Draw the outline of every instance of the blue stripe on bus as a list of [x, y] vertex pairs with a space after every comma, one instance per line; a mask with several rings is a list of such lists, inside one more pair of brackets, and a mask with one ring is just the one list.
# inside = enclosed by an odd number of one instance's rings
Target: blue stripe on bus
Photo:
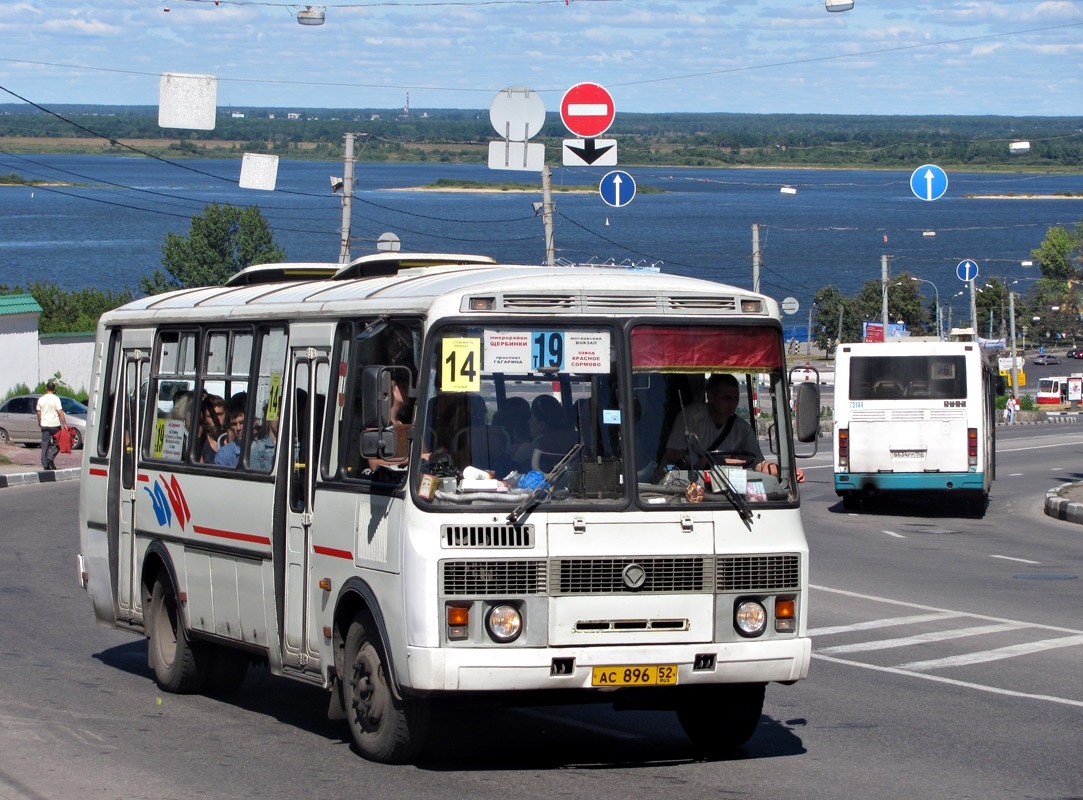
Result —
[[835, 486], [836, 492], [870, 489], [881, 491], [954, 490], [967, 489], [986, 490], [983, 472], [951, 473], [938, 472], [938, 473], [841, 473], [835, 475]]

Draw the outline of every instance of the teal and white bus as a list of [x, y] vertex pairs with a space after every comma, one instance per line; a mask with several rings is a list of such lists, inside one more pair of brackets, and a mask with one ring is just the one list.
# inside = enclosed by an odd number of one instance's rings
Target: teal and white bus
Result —
[[[99, 620], [148, 638], [148, 661], [161, 688], [176, 692], [235, 690], [252, 661], [266, 663], [272, 673], [328, 689], [331, 715], [346, 720], [360, 754], [386, 763], [411, 759], [426, 740], [433, 703], [480, 697], [521, 704], [550, 699], [672, 709], [695, 744], [711, 752], [743, 744], [757, 727], [767, 683], [793, 684], [808, 673], [808, 548], [801, 522], [782, 329], [775, 301], [732, 286], [629, 268], [506, 266], [478, 257], [393, 254], [364, 257], [349, 265], [289, 264], [252, 268], [226, 286], [185, 290], [140, 299], [103, 316], [98, 330], [80, 502], [80, 575]], [[764, 415], [754, 453], [714, 451], [715, 444], [678, 431], [685, 463], [664, 463], [680, 411], [702, 401], [709, 374], [732, 375], [749, 410], [756, 387]], [[818, 397], [797, 400], [803, 442], [815, 436]]]
[[985, 358], [976, 342], [908, 341], [904, 339], [881, 343], [841, 344], [835, 358], [834, 449], [834, 487], [846, 508], [854, 508], [871, 495], [926, 492], [959, 496], [972, 512], [983, 512], [995, 471], [995, 398], [997, 378], [992, 362]]

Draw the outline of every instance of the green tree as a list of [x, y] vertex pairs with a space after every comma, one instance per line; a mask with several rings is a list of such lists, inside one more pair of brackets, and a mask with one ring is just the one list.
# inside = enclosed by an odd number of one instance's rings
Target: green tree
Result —
[[220, 285], [236, 272], [254, 264], [272, 263], [284, 260], [285, 253], [274, 241], [269, 227], [257, 206], [238, 207], [226, 204], [213, 203], [205, 206], [203, 215], [194, 215], [187, 236], [169, 233], [163, 246], [162, 270], [158, 269], [141, 280], [140, 290], [149, 295], [181, 288]]
[[1074, 229], [1056, 226], [1049, 229], [1045, 238], [1039, 247], [1030, 252], [1044, 278], [1059, 281], [1083, 278], [1083, 221], [1075, 225]]
[[86, 288], [68, 292], [60, 288], [58, 284], [47, 282], [30, 282], [25, 290], [20, 287], [10, 287], [0, 284], [0, 295], [29, 293], [42, 308], [38, 324], [39, 332], [43, 334], [92, 332], [96, 330], [98, 320], [102, 314], [132, 300], [134, 295], [130, 289], [119, 291]]

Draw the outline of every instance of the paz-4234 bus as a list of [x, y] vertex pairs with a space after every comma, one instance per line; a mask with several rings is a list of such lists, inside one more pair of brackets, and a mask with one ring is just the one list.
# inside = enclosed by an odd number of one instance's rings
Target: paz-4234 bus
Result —
[[[615, 268], [500, 265], [481, 257], [395, 254], [364, 257], [346, 266], [290, 264], [250, 268], [224, 286], [185, 290], [139, 299], [103, 316], [98, 329], [81, 491], [80, 575], [99, 620], [148, 638], [148, 660], [159, 686], [173, 693], [238, 689], [251, 662], [329, 691], [331, 716], [345, 719], [362, 756], [387, 763], [412, 759], [427, 739], [433, 705], [477, 698], [521, 704], [554, 699], [673, 710], [695, 745], [710, 753], [741, 745], [758, 726], [767, 683], [792, 684], [808, 673], [808, 549], [801, 522], [782, 328], [775, 301], [735, 287], [654, 272]], [[707, 440], [676, 419], [704, 403], [708, 377], [722, 372], [742, 413], [725, 424], [750, 433], [741, 446]], [[807, 385], [797, 392], [797, 439], [810, 442], [817, 431], [818, 390]], [[754, 390], [764, 417], [755, 430]]]

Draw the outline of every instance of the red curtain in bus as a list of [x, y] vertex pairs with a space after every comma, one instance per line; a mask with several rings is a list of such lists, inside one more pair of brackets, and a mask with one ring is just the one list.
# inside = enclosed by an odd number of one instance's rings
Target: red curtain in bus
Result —
[[633, 369], [637, 371], [678, 372], [692, 371], [711, 372], [782, 368], [782, 346], [780, 333], [777, 329], [762, 327], [678, 327], [640, 326], [631, 331], [631, 342]]

